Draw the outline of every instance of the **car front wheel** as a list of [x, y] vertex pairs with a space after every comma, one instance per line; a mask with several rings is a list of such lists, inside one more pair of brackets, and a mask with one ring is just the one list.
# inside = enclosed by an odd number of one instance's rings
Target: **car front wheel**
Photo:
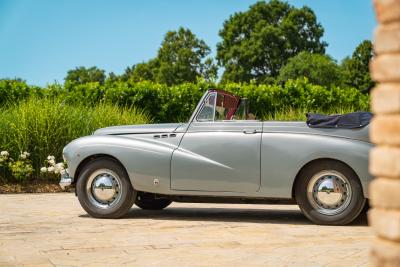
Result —
[[129, 210], [133, 204], [136, 198], [136, 191], [133, 189], [128, 176], [124, 168], [115, 160], [106, 158], [100, 158], [87, 163], [78, 178], [76, 189], [79, 202], [86, 212], [93, 217], [100, 218], [119, 218], [125, 215]]
[[344, 225], [349, 223], [356, 219], [363, 209], [366, 202], [360, 182], [355, 172], [342, 162], [326, 160], [317, 162], [303, 169], [300, 173], [295, 185], [295, 194], [297, 203], [305, 216], [315, 223], [326, 225]]

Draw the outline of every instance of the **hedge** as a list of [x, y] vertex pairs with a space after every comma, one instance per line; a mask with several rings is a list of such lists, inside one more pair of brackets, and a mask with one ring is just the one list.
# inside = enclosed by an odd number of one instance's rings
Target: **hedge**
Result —
[[[208, 88], [215, 88], [214, 84], [204, 82], [188, 83], [172, 86], [145, 81], [135, 83], [119, 81], [102, 85], [95, 83], [71, 86], [65, 86], [54, 84], [41, 89], [35, 86], [28, 86], [24, 82], [12, 81], [0, 81], [0, 103], [5, 104], [34, 96], [60, 99], [69, 104], [75, 105], [77, 104], [91, 106], [101, 103], [115, 104], [122, 107], [135, 107], [145, 111], [152, 117], [155, 122], [177, 122], [186, 121], [190, 116], [200, 98]], [[285, 85], [267, 84], [249, 84], [229, 83], [220, 88], [234, 93], [242, 97], [248, 98], [250, 103], [250, 111], [261, 118], [285, 109], [294, 109], [328, 111], [337, 108], [348, 110], [369, 110], [369, 96], [353, 88], [341, 88], [333, 86], [329, 88], [311, 84], [305, 79], [294, 80], [289, 80]]]

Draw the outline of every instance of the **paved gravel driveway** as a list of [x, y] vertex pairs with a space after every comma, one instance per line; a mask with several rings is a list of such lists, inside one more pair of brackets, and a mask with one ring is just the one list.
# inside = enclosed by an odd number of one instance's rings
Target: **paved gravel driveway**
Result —
[[0, 266], [118, 266], [124, 264], [128, 266], [293, 266], [367, 266], [369, 246], [372, 238], [371, 230], [367, 227], [365, 216], [351, 226], [339, 227], [313, 225], [301, 214], [296, 206], [196, 204], [175, 203], [163, 211], [145, 211], [133, 208], [127, 217], [119, 220], [108, 220], [92, 219], [83, 211], [74, 195], [70, 193], [36, 194], [0, 195]]

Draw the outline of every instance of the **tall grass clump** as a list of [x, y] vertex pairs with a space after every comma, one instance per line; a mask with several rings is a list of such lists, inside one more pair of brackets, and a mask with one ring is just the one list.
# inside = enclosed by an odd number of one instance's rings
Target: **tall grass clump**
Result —
[[89, 107], [78, 104], [76, 105], [65, 104], [62, 100], [42, 98], [29, 98], [29, 99], [13, 104], [7, 106], [0, 109], [0, 150], [7, 150], [13, 155], [18, 155], [23, 151], [30, 151], [33, 167], [37, 171], [44, 162], [48, 155], [54, 155], [60, 160], [63, 147], [72, 140], [82, 136], [88, 135], [99, 128], [115, 125], [140, 124], [149, 123], [151, 120], [147, 114], [135, 108], [121, 107], [110, 104], [99, 104]]

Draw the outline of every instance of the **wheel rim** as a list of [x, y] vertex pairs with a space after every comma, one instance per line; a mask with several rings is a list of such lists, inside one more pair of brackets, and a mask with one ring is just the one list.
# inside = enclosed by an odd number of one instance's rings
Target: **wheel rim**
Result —
[[106, 209], [114, 207], [119, 201], [121, 197], [122, 190], [120, 177], [114, 172], [108, 169], [99, 169], [91, 174], [87, 182], [86, 189], [89, 200], [92, 204], [99, 208]]
[[348, 180], [345, 176], [338, 172], [333, 170], [325, 170], [314, 175], [311, 179], [308, 185], [307, 190], [307, 196], [310, 203], [315, 210], [322, 214], [327, 215], [334, 215], [338, 214], [342, 212], [347, 208], [351, 201], [352, 196], [352, 192], [350, 184]]

